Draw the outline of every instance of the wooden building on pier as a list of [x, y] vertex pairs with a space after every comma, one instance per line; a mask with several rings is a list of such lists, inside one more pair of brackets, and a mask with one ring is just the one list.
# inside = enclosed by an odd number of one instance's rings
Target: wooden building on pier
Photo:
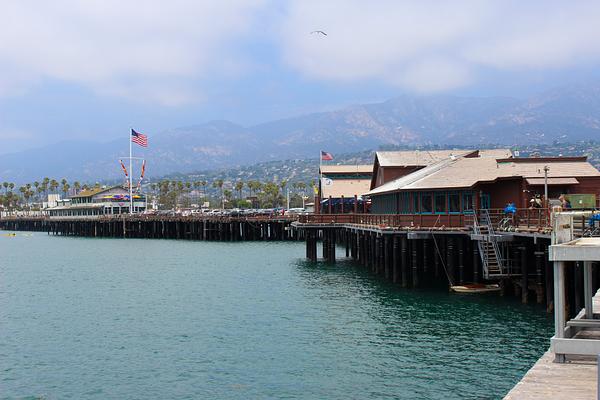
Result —
[[326, 213], [343, 213], [354, 212], [359, 210], [363, 211], [365, 207], [363, 202], [362, 195], [368, 191], [370, 187], [372, 172], [373, 168], [372, 165], [321, 165], [320, 170], [321, 180], [319, 188], [319, 197], [321, 200], [321, 212]]
[[374, 165], [372, 167], [372, 177], [370, 187], [371, 190], [384, 184], [417, 171], [428, 166], [453, 157], [476, 157], [505, 158], [513, 156], [509, 149], [463, 150], [422, 150], [400, 151], [378, 151], [375, 155]]
[[[45, 210], [50, 218], [73, 217], [94, 217], [104, 215], [116, 215], [129, 213], [130, 202], [128, 189], [121, 186], [114, 186], [106, 188], [95, 188], [82, 191], [69, 199], [61, 200], [57, 206], [49, 208]], [[143, 195], [134, 194], [134, 199], [133, 206], [136, 213], [145, 211], [146, 207], [146, 201]]]
[[378, 186], [365, 194], [371, 198], [373, 214], [417, 214], [434, 215], [463, 214], [476, 209], [502, 209], [509, 203], [514, 203], [516, 207], [527, 208], [532, 196], [544, 194], [544, 184], [548, 187], [549, 199], [557, 199], [562, 194], [576, 194], [580, 193], [593, 195], [597, 198], [600, 194], [600, 172], [588, 162], [586, 157], [506, 158], [496, 158], [479, 155], [475, 152], [461, 155], [453, 155], [416, 171]]

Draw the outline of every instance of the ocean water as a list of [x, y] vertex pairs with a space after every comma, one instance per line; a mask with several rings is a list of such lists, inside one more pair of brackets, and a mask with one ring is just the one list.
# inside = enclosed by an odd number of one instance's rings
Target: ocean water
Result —
[[89, 239], [18, 233], [16, 237], [0, 236], [0, 399], [493, 399], [502, 397], [548, 347], [553, 322], [541, 307], [491, 295], [481, 296], [452, 295], [442, 290], [405, 290], [374, 276], [348, 260], [329, 265], [304, 261], [304, 244], [264, 242], [226, 243], [155, 240]]

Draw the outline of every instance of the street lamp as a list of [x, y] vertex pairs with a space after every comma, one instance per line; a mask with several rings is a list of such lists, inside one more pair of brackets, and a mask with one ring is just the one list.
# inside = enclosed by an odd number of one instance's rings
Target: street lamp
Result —
[[544, 173], [544, 198], [546, 209], [548, 206], [548, 176], [549, 168], [546, 164], [543, 169]]

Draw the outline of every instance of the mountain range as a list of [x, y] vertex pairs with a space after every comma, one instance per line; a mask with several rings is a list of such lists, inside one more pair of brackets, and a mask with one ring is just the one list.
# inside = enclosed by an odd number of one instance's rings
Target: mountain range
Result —
[[[213, 121], [197, 125], [170, 129], [150, 136], [150, 147], [143, 151], [149, 176], [160, 176], [176, 172], [188, 172], [226, 168], [275, 160], [315, 158], [321, 149], [334, 153], [356, 152], [388, 146], [411, 146], [445, 144], [481, 146], [486, 144], [515, 145], [596, 139], [600, 138], [600, 85], [589, 85], [558, 88], [526, 99], [503, 97], [462, 97], [442, 95], [428, 96], [405, 95], [380, 103], [356, 105], [334, 111], [317, 113], [279, 120], [246, 127], [227, 121]], [[115, 178], [123, 174], [117, 162], [127, 151], [122, 139], [105, 143], [82, 141], [67, 141], [43, 147], [0, 156], [0, 179], [22, 182], [49, 176], [87, 181]]]

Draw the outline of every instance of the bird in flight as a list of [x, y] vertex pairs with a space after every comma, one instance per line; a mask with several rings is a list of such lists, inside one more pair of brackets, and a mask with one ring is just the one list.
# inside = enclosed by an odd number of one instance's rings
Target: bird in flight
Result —
[[311, 34], [320, 34], [326, 36], [327, 36], [327, 33], [321, 30], [315, 30], [317, 31], [312, 31]]

